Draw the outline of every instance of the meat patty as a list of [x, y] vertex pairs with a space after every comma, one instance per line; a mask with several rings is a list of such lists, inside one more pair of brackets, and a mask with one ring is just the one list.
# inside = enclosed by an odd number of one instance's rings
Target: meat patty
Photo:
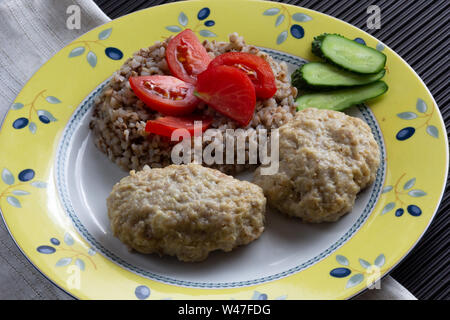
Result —
[[263, 188], [269, 205], [290, 216], [299, 217], [304, 221], [314, 223], [337, 220], [352, 209], [357, 193], [375, 180], [376, 173], [380, 163], [380, 151], [369, 126], [361, 119], [349, 116], [341, 112], [315, 109], [307, 109], [297, 113], [294, 119], [279, 128], [279, 171], [273, 175], [261, 175], [260, 168], [255, 171], [254, 182]]
[[181, 261], [200, 261], [206, 259], [210, 251], [218, 250], [230, 251], [237, 246], [247, 244], [259, 237], [263, 231], [266, 201], [262, 189], [252, 183], [235, 179], [218, 171], [195, 164], [171, 166], [151, 169], [147, 166], [140, 172], [131, 171], [129, 175], [116, 184], [107, 200], [108, 214], [114, 235], [131, 248], [142, 253], [156, 253], [176, 256]]

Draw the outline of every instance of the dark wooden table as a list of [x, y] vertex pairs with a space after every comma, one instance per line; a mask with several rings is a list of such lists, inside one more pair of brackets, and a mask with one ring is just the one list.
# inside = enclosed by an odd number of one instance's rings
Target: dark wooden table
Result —
[[[449, 24], [450, 2], [446, 0], [375, 0], [371, 1], [353, 0], [316, 0], [294, 1], [285, 0], [277, 1], [300, 6], [327, 14], [343, 20], [373, 35], [398, 53], [404, 60], [408, 62], [424, 81], [432, 93], [442, 113], [448, 133], [450, 124], [449, 92], [448, 88], [449, 82]], [[438, 211], [428, 230], [418, 244], [391, 274], [394, 278], [408, 289], [419, 299], [450, 299], [449, 272], [449, 224], [450, 200], [449, 183]], [[130, 0], [94, 0], [112, 20], [119, 17], [137, 10], [174, 1]], [[368, 15], [366, 11], [369, 5], [377, 5], [381, 10], [381, 26], [379, 30], [366, 28]]]

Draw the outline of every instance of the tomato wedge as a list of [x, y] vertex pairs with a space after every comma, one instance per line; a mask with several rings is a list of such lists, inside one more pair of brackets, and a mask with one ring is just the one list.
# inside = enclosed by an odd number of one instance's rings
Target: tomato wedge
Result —
[[139, 99], [143, 101], [149, 108], [167, 115], [183, 115], [191, 113], [196, 107], [199, 101], [194, 95], [194, 86], [181, 80], [171, 76], [157, 75], [147, 76], [130, 77], [129, 80], [130, 85], [133, 91]]
[[178, 129], [186, 129], [192, 137], [194, 134], [194, 126], [196, 121], [201, 121], [201, 131], [203, 132], [211, 125], [213, 118], [206, 116], [191, 115], [189, 116], [175, 117], [171, 116], [161, 117], [154, 120], [147, 121], [145, 130], [147, 132], [167, 137], [171, 137], [173, 132]]
[[197, 75], [206, 69], [211, 60], [204, 46], [200, 42], [193, 31], [188, 28], [170, 40], [166, 50], [166, 60], [172, 75], [189, 83], [195, 84], [197, 79]]
[[198, 79], [196, 87], [195, 95], [217, 111], [234, 120], [242, 126], [247, 126], [253, 117], [256, 103], [255, 89], [249, 77], [243, 72], [234, 67], [223, 65], [210, 68], [198, 75]]
[[209, 67], [213, 68], [219, 65], [226, 65], [235, 67], [246, 73], [252, 82], [255, 88], [256, 96], [264, 99], [271, 98], [276, 93], [277, 89], [274, 75], [272, 69], [267, 61], [256, 55], [244, 52], [229, 52], [218, 56], [210, 62]]

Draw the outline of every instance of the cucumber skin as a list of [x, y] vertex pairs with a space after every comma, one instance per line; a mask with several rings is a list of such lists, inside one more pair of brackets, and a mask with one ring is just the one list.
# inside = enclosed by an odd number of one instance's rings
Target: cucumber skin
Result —
[[308, 83], [306, 81], [303, 76], [302, 69], [305, 64], [304, 65], [300, 67], [293, 72], [291, 76], [291, 85], [295, 87], [300, 90], [308, 89], [312, 89]]
[[[335, 63], [330, 59], [324, 55], [321, 49], [322, 44], [325, 37], [329, 35], [333, 35], [341, 37], [350, 41], [353, 41], [339, 34], [334, 34], [324, 33], [320, 35], [315, 37], [312, 43], [312, 53], [320, 58], [324, 59], [327, 62], [342, 69], [357, 73], [364, 74], [369, 74], [367, 73], [363, 73], [347, 68], [344, 67]], [[385, 54], [370, 47], [360, 44], [359, 45], [369, 48], [378, 52], [382, 55], [384, 56], [385, 66], [387, 58]], [[382, 71], [381, 70], [385, 67], [383, 66], [384, 67], [371, 74], [375, 74]]]
[[[324, 33], [320, 35], [315, 37], [312, 43], [312, 53], [320, 58], [321, 58], [328, 61], [328, 60], [323, 54], [321, 50], [321, 46], [325, 36], [330, 35], [329, 33]], [[342, 36], [338, 34], [337, 34], [333, 34], [335, 35]]]
[[[388, 85], [383, 81], [380, 80], [373, 83], [365, 85], [367, 86], [371, 86], [377, 83], [383, 84], [384, 86], [384, 91], [376, 95], [357, 102], [350, 103], [346, 105], [339, 107], [321, 107], [318, 109], [325, 109], [337, 111], [341, 111], [352, 106], [360, 104], [365, 102], [366, 101], [373, 99], [382, 95], [388, 91]], [[334, 92], [332, 91], [328, 91], [330, 92], [322, 93], [312, 93], [303, 95], [297, 98], [296, 101], [297, 105], [299, 104], [298, 103], [302, 98], [307, 97], [312, 95], [331, 94]], [[344, 89], [342, 90], [346, 90], [349, 91], [355, 89], [361, 89], [365, 86], [359, 86], [357, 87], [352, 87]], [[300, 111], [309, 108], [309, 106], [297, 106], [297, 111]]]
[[[294, 71], [291, 76], [291, 84], [295, 87], [300, 90], [326, 91], [341, 88], [347, 88], [360, 86], [369, 84], [377, 81], [384, 77], [386, 71], [382, 70], [383, 74], [379, 79], [369, 82], [361, 84], [347, 85], [338, 85], [334, 86], [326, 85], [317, 85], [309, 84], [303, 75], [303, 68], [310, 63], [306, 63]], [[347, 70], [340, 68], [339, 69], [347, 71]]]

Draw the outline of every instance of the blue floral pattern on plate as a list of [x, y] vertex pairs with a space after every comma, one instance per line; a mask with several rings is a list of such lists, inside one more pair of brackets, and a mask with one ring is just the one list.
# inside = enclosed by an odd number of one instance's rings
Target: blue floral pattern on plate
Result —
[[105, 55], [109, 58], [113, 60], [121, 60], [123, 57], [123, 52], [119, 49], [115, 47], [106, 46], [103, 42], [111, 36], [112, 32], [112, 28], [108, 28], [99, 32], [96, 40], [87, 40], [75, 41], [70, 44], [79, 44], [71, 50], [68, 56], [69, 58], [73, 58], [77, 57], [82, 56], [86, 53], [86, 60], [89, 65], [93, 68], [95, 68], [98, 62], [98, 57], [93, 47], [102, 47]]
[[420, 189], [415, 188], [413, 189], [416, 183], [416, 178], [414, 177], [407, 180], [404, 184], [402, 190], [401, 190], [399, 186], [406, 174], [400, 176], [395, 185], [388, 185], [383, 188], [382, 194], [386, 194], [392, 192], [395, 197], [395, 201], [390, 202], [385, 205], [380, 214], [380, 215], [384, 215], [389, 212], [393, 210], [397, 207], [395, 211], [395, 217], [401, 217], [404, 213], [406, 207], [407, 212], [412, 216], [417, 217], [421, 215], [422, 211], [420, 207], [414, 204], [405, 201], [403, 197], [407, 196], [411, 198], [416, 198], [426, 196], [427, 194], [426, 192]]
[[426, 128], [425, 130], [428, 135], [434, 138], [439, 139], [439, 131], [437, 127], [429, 123], [431, 121], [433, 113], [435, 108], [431, 108], [431, 112], [428, 112], [428, 107], [426, 103], [423, 99], [419, 98], [418, 97], [416, 105], [416, 112], [412, 111], [407, 111], [396, 114], [398, 118], [409, 121], [420, 120], [426, 120], [417, 126], [408, 126], [398, 131], [396, 135], [396, 139], [400, 141], [404, 141], [410, 139], [416, 132], [418, 130], [422, 128]]
[[84, 271], [86, 267], [86, 261], [88, 261], [90, 265], [92, 265], [94, 269], [98, 269], [96, 265], [92, 258], [97, 252], [91, 247], [87, 252], [74, 248], [75, 241], [70, 233], [66, 232], [63, 239], [64, 245], [61, 245], [61, 241], [54, 237], [50, 239], [50, 244], [47, 244], [39, 246], [36, 249], [39, 253], [48, 255], [53, 254], [59, 251], [64, 254], [57, 260], [54, 267], [67, 267], [71, 265], [76, 266], [80, 271]]
[[46, 188], [47, 184], [41, 181], [32, 181], [35, 176], [35, 171], [32, 169], [25, 169], [19, 172], [17, 179], [9, 169], [3, 168], [1, 172], [1, 179], [7, 186], [0, 194], [0, 202], [4, 197], [7, 203], [12, 206], [18, 208], [22, 208], [22, 204], [18, 197], [26, 196], [31, 194], [30, 192], [25, 190], [28, 186], [32, 186], [36, 188]]
[[292, 14], [289, 11], [285, 6], [280, 6], [267, 9], [263, 13], [264, 16], [271, 16], [275, 17], [275, 21], [274, 25], [276, 28], [280, 27], [283, 31], [279, 33], [276, 39], [277, 46], [288, 40], [289, 35], [296, 39], [301, 39], [305, 36], [305, 31], [303, 27], [297, 23], [303, 22], [307, 22], [313, 19], [309, 15], [299, 12]]
[[16, 102], [11, 106], [11, 110], [24, 110], [28, 109], [28, 114], [24, 116], [18, 118], [13, 121], [12, 125], [14, 129], [22, 129], [28, 127], [29, 131], [33, 134], [35, 134], [38, 128], [37, 124], [39, 123], [47, 125], [52, 122], [56, 122], [57, 120], [50, 111], [42, 108], [38, 109], [37, 104], [47, 103], [48, 104], [59, 104], [62, 102], [56, 96], [46, 95], [46, 88], [35, 95], [34, 99], [28, 103]]
[[384, 265], [386, 260], [384, 254], [380, 254], [374, 261], [373, 264], [363, 259], [359, 258], [358, 261], [360, 265], [363, 269], [355, 266], [351, 266], [348, 258], [342, 255], [336, 255], [336, 261], [342, 266], [333, 269], [329, 272], [330, 276], [338, 279], [350, 277], [347, 281], [345, 285], [345, 289], [353, 287], [361, 283], [365, 279], [369, 287], [378, 280], [380, 279], [381, 269]]
[[141, 285], [137, 287], [136, 287], [135, 291], [135, 295], [138, 299], [143, 300], [147, 299], [150, 295], [151, 294], [151, 290], [146, 286], [145, 285]]
[[188, 17], [184, 12], [180, 12], [177, 19], [178, 24], [170, 25], [164, 27], [169, 31], [174, 33], [178, 33], [186, 29], [190, 29], [194, 32], [198, 33], [200, 36], [209, 38], [210, 37], [216, 37], [216, 34], [209, 29], [216, 25], [215, 20], [209, 19], [211, 15], [211, 11], [208, 7], [204, 7], [198, 11], [196, 18], [198, 22], [194, 26], [190, 27], [189, 24], [190, 21]]

